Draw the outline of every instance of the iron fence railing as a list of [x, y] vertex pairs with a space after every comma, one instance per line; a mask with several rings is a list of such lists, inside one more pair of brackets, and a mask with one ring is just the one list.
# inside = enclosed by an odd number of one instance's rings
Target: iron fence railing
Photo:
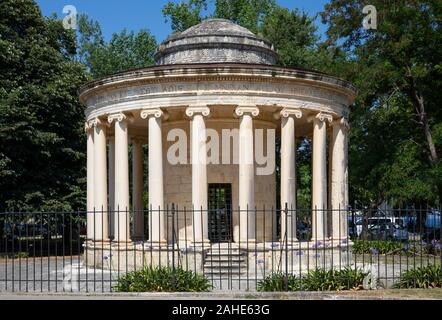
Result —
[[172, 205], [163, 209], [139, 211], [129, 210], [102, 210], [69, 212], [58, 211], [36, 212], [7, 211], [0, 214], [0, 291], [53, 292], [63, 291], [76, 292], [107, 292], [115, 290], [121, 278], [130, 272], [150, 267], [167, 267], [195, 272], [207, 278], [215, 290], [257, 290], [261, 281], [274, 274], [301, 277], [315, 270], [331, 270], [358, 269], [366, 271], [370, 278], [370, 286], [391, 287], [400, 280], [405, 272], [428, 266], [442, 267], [440, 210], [435, 208], [379, 209], [349, 209], [343, 210], [248, 208], [244, 210], [226, 207], [208, 210], [192, 209]]

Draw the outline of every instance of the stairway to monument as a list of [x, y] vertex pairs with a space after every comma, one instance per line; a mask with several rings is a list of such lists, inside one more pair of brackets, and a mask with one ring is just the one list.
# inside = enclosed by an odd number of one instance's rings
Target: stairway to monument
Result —
[[209, 278], [222, 279], [241, 278], [247, 275], [247, 255], [245, 252], [241, 252], [238, 248], [233, 248], [226, 245], [222, 246], [214, 245], [212, 247], [206, 255], [204, 259], [204, 274]]

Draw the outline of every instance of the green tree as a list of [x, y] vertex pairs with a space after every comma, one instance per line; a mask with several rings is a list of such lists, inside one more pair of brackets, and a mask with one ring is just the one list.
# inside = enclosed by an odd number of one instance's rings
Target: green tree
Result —
[[207, 9], [207, 0], [189, 0], [185, 2], [180, 1], [179, 3], [170, 2], [166, 4], [163, 8], [163, 14], [167, 20], [170, 20], [172, 29], [175, 32], [181, 32], [187, 29], [192, 26], [197, 24], [203, 20], [202, 11]]
[[275, 0], [239, 0], [235, 1], [225, 0], [216, 0], [214, 17], [228, 19], [248, 29], [257, 34], [262, 32], [265, 17], [269, 15], [277, 8], [279, 8], [276, 4]]
[[101, 31], [100, 25], [96, 22], [82, 14], [79, 19], [79, 53], [80, 61], [86, 65], [94, 78], [105, 76], [122, 71], [134, 68], [148, 67], [154, 64], [154, 54], [157, 49], [157, 43], [155, 37], [146, 29], [141, 30], [136, 34], [132, 31], [129, 32], [125, 29], [119, 33], [114, 33], [110, 41], [106, 42]]
[[[399, 199], [403, 201], [423, 201], [442, 200], [442, 171], [439, 151], [442, 147], [442, 112], [439, 105], [442, 93], [442, 29], [442, 2], [435, 0], [394, 0], [386, 2], [381, 0], [367, 1], [333, 0], [325, 8], [322, 14], [323, 22], [329, 24], [327, 33], [329, 44], [342, 47], [352, 59], [341, 75], [355, 83], [360, 90], [360, 94], [351, 117], [352, 124], [350, 158], [351, 167], [350, 176], [351, 186], [355, 195], [369, 202], [379, 202], [385, 199]], [[376, 6], [378, 17], [377, 29], [364, 30], [362, 23], [364, 17], [363, 7], [368, 4]]]
[[79, 103], [77, 91], [79, 86], [87, 80], [85, 69], [80, 63], [73, 61], [76, 54], [76, 40], [74, 31], [64, 29], [60, 20], [53, 18], [44, 18], [33, 0], [2, 0], [0, 4], [0, 112], [0, 207], [19, 207], [25, 209], [32, 209], [48, 207], [63, 207], [69, 209], [83, 208], [85, 201], [85, 196], [84, 115], [84, 107]]

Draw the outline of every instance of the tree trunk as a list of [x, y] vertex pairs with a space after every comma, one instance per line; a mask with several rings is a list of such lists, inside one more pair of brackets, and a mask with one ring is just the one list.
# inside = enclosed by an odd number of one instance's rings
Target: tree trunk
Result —
[[[429, 154], [428, 156], [431, 166], [436, 166], [439, 160], [439, 158], [434, 141], [433, 141], [431, 129], [429, 124], [427, 115], [425, 109], [425, 103], [423, 97], [413, 85], [412, 87], [413, 99], [413, 103], [418, 114], [421, 126], [426, 140], [426, 144]], [[439, 203], [442, 203], [442, 184], [438, 183], [437, 186], [439, 199]]]

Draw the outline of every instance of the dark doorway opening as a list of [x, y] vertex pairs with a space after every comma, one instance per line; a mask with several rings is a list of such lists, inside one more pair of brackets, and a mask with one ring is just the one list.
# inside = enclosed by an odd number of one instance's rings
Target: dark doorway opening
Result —
[[208, 215], [209, 235], [209, 240], [213, 243], [232, 242], [232, 189], [231, 184], [209, 184], [208, 191], [208, 205], [209, 211]]

